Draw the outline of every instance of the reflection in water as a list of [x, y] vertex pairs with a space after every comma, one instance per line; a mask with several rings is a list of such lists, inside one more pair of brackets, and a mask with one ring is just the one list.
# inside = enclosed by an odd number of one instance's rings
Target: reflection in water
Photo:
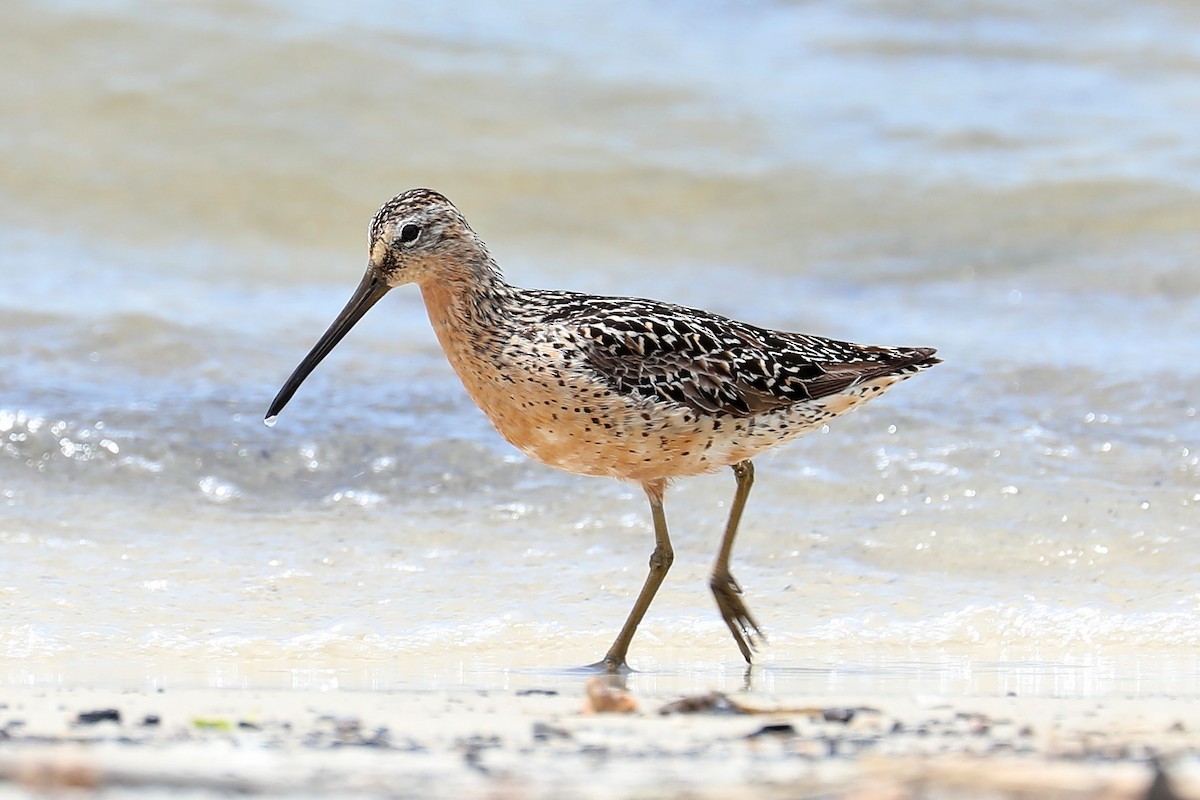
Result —
[[[928, 658], [800, 659], [785, 665], [773, 663], [748, 669], [735, 658], [719, 661], [692, 658], [678, 662], [649, 661], [651, 665], [622, 678], [624, 687], [640, 697], [665, 697], [718, 691], [738, 694], [749, 703], [771, 697], [855, 698], [868, 703], [872, 698], [907, 697], [933, 701], [947, 697], [1094, 698], [1193, 697], [1200, 688], [1200, 661], [1193, 653], [1161, 657], [1157, 655], [1095, 656], [999, 661], [980, 660], [967, 655], [935, 655]], [[581, 696], [589, 674], [574, 667], [549, 667], [532, 663], [527, 652], [515, 651], [458, 658], [429, 653], [418, 658], [364, 659], [348, 656], [341, 658], [250, 660], [234, 655], [196, 660], [162, 656], [146, 662], [140, 672], [125, 662], [111, 658], [83, 661], [68, 657], [54, 660], [52, 669], [11, 665], [0, 676], [5, 685], [80, 685], [137, 689], [186, 687], [374, 691], [468, 689], [515, 691], [534, 689]]]

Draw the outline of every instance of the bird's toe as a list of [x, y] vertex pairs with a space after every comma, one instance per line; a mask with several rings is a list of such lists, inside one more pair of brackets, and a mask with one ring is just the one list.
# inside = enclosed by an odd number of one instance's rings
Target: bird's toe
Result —
[[761, 645], [766, 643], [766, 637], [743, 600], [741, 587], [730, 573], [714, 573], [710, 581], [710, 586], [721, 614], [734, 639], [747, 663], [752, 663], [752, 653]]

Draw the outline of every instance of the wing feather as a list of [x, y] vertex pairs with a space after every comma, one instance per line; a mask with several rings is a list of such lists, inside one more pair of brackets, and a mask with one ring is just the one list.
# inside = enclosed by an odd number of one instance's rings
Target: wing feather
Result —
[[587, 364], [618, 391], [678, 403], [702, 413], [746, 417], [837, 394], [872, 378], [910, 372], [935, 361], [929, 348], [881, 348], [760, 328], [703, 311], [651, 301], [620, 298], [588, 298], [556, 312], [555, 320], [567, 327]]

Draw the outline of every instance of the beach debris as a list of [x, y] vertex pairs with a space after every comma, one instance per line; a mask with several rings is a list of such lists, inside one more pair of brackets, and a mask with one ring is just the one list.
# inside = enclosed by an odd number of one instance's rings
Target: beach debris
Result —
[[572, 738], [572, 734], [565, 728], [559, 727], [540, 721], [534, 721], [532, 728], [532, 736], [535, 741], [545, 741], [553, 739], [568, 739]]
[[[335, 748], [347, 746], [381, 748], [393, 748], [391, 733], [388, 727], [382, 726], [372, 728], [364, 725], [361, 719], [356, 716], [330, 715], [321, 715], [316, 720], [316, 726], [305, 735], [304, 742], [306, 746], [317, 748]], [[418, 750], [423, 748], [411, 742], [408, 750]], [[262, 730], [261, 726], [255, 725], [254, 730]]]
[[836, 722], [844, 724], [849, 724], [853, 719], [858, 709], [846, 707], [831, 707], [823, 710], [821, 715], [823, 720], [827, 722]]
[[727, 695], [718, 691], [713, 691], [705, 694], [686, 696], [668, 703], [661, 707], [658, 712], [661, 715], [706, 713], [721, 714], [740, 714], [757, 713], [757, 711], [746, 707], [732, 699]]
[[560, 693], [555, 689], [532, 688], [515, 691], [515, 695], [520, 697], [527, 696], [556, 696]]
[[713, 691], [705, 694], [686, 696], [668, 703], [661, 707], [658, 713], [662, 715], [706, 713], [717, 714], [789, 714], [845, 724], [849, 724], [859, 712], [878, 713], [876, 709], [869, 708], [835, 707], [784, 707], [764, 708], [747, 705], [719, 691]]
[[22, 764], [18, 767], [14, 776], [16, 782], [26, 788], [42, 794], [55, 794], [65, 789], [94, 789], [100, 783], [100, 775], [97, 769], [89, 763], [68, 756], [43, 760], [32, 760]]
[[368, 733], [362, 733], [357, 742], [358, 746], [373, 748], [391, 748], [393, 745], [389, 728], [385, 726], [378, 726]]
[[754, 739], [766, 736], [792, 736], [796, 735], [796, 729], [792, 724], [784, 722], [785, 723], [770, 723], [762, 725], [759, 729], [747, 734], [745, 738]]
[[489, 776], [493, 774], [493, 770], [483, 763], [483, 755], [485, 751], [503, 747], [503, 740], [497, 735], [486, 736], [481, 734], [475, 734], [468, 737], [459, 738], [456, 742], [456, 746], [462, 750], [464, 763], [472, 769]]
[[1149, 760], [1154, 772], [1151, 783], [1147, 790], [1144, 800], [1182, 800], [1173, 787], [1161, 760], [1156, 755]]
[[201, 730], [228, 732], [233, 730], [233, 725], [228, 719], [216, 718], [207, 718], [198, 717], [192, 718], [191, 723], [194, 728]]
[[598, 677], [591, 677], [585, 686], [586, 696], [582, 710], [584, 714], [605, 713], [631, 713], [637, 711], [638, 707], [636, 701], [627, 691], [614, 687], [605, 679]]
[[109, 721], [120, 723], [121, 719], [121, 715], [119, 710], [110, 708], [79, 712], [75, 720], [76, 724], [83, 725], [90, 725], [102, 722]]
[[978, 736], [988, 734], [992, 729], [994, 722], [988, 715], [976, 712], [966, 711], [960, 711], [955, 714], [956, 726], [966, 734]]

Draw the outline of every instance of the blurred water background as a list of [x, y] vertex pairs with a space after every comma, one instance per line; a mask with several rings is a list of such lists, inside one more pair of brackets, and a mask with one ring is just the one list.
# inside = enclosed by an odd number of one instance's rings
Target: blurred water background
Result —
[[[1200, 358], [1200, 6], [1182, 1], [927, 0], [552, 3], [247, 2], [5, 2], [0, 42], [0, 685], [100, 681], [146, 684], [401, 687], [502, 684], [600, 657], [641, 585], [653, 535], [638, 488], [562, 474], [526, 461], [496, 436], [443, 360], [415, 290], [393, 292], [311, 377], [272, 430], [260, 422], [270, 397], [348, 297], [366, 264], [365, 226], [381, 202], [412, 185], [438, 188], [459, 205], [516, 284], [665, 298], [767, 325], [871, 343], [937, 346], [946, 363], [819, 433], [761, 460], [733, 566], [771, 640], [753, 685], [801, 691], [942, 691], [1071, 694], [1200, 692]], [[642, 681], [742, 682], [742, 664], [708, 594], [706, 579], [734, 483], [725, 473], [679, 483], [667, 496], [677, 560], [630, 653]]]

